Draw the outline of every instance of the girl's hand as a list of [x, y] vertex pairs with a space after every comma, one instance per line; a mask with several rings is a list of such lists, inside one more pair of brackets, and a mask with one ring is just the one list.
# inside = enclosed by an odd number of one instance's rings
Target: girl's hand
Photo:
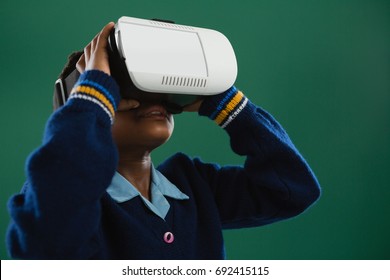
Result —
[[110, 75], [110, 70], [107, 50], [108, 38], [111, 31], [115, 24], [111, 22], [104, 27], [84, 49], [84, 54], [80, 58], [76, 65], [77, 70], [81, 73], [87, 70], [99, 70], [104, 72]]

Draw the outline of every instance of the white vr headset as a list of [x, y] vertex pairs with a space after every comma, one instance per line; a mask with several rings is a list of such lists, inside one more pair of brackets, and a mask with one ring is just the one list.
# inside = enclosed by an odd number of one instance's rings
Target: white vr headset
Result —
[[[166, 21], [141, 19], [130, 17], [120, 17], [109, 37], [109, 59], [111, 74], [120, 86], [122, 98], [137, 98], [142, 99], [142, 94], [147, 94], [148, 92], [166, 94], [166, 108], [175, 114], [181, 112], [182, 107], [192, 102], [200, 96], [207, 96], [222, 93], [233, 85], [237, 76], [237, 64], [234, 51], [228, 39], [221, 33], [215, 30], [175, 24]], [[57, 80], [55, 89], [62, 105], [66, 100], [70, 91], [77, 80], [79, 75], [75, 68], [66, 78]]]

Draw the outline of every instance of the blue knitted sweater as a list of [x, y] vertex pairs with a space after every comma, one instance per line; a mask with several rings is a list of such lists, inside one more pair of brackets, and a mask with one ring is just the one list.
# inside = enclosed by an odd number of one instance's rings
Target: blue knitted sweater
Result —
[[[101, 72], [93, 70], [82, 74], [69, 101], [51, 116], [47, 124], [42, 145], [29, 156], [26, 167], [27, 179], [22, 192], [11, 197], [8, 204], [11, 220], [7, 235], [7, 247], [12, 257], [26, 259], [221, 259], [225, 258], [222, 230], [260, 226], [292, 217], [301, 213], [317, 200], [320, 194], [320, 188], [314, 175], [285, 132], [272, 116], [252, 103], [240, 92], [233, 88], [222, 94], [206, 98], [198, 114], [210, 117], [226, 130], [230, 138], [232, 151], [247, 158], [243, 166], [222, 166], [212, 163], [204, 163], [200, 158], [191, 158], [182, 153], [177, 153], [163, 162], [157, 169], [191, 199], [184, 200], [167, 199], [171, 205], [165, 221], [149, 211], [139, 197], [123, 203], [116, 203], [106, 191], [116, 170], [118, 155], [111, 135], [111, 125], [119, 99], [118, 87], [111, 77]], [[174, 238], [167, 242], [165, 233], [171, 233]]]

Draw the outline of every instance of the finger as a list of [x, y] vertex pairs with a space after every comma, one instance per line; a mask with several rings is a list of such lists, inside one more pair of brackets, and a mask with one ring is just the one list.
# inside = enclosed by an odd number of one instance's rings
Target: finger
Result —
[[119, 103], [117, 111], [126, 111], [134, 109], [140, 106], [140, 104], [137, 100], [131, 99], [122, 99]]
[[95, 37], [90, 43], [90, 51], [93, 52], [94, 52], [94, 51], [96, 47], [97, 36], [95, 36]]
[[85, 57], [83, 53], [76, 64], [76, 68], [81, 75], [85, 70], [86, 65], [85, 61]]
[[108, 38], [112, 29], [114, 28], [115, 24], [112, 22], [110, 22], [102, 29], [97, 39], [97, 47], [102, 48], [106, 48], [106, 47], [108, 43]]
[[88, 62], [90, 59], [91, 47], [91, 43], [90, 43], [84, 48], [84, 52], [85, 64], [88, 64]]
[[96, 47], [96, 44], [100, 35], [101, 31], [97, 33], [91, 41], [90, 43], [91, 45], [91, 49], [93, 52]]

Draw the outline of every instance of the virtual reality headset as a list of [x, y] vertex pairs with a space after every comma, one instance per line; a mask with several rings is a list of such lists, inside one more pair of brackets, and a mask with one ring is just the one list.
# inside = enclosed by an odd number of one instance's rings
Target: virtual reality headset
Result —
[[[109, 61], [111, 74], [118, 84], [122, 98], [132, 98], [140, 101], [150, 93], [159, 93], [164, 95], [164, 106], [172, 113], [180, 113], [183, 107], [202, 97], [219, 94], [230, 88], [235, 82], [237, 75], [237, 64], [234, 51], [228, 39], [221, 33], [215, 30], [175, 24], [171, 22], [156, 20], [148, 20], [130, 17], [120, 17], [109, 37], [108, 46]], [[55, 90], [55, 98], [60, 106], [64, 104], [79, 76], [78, 72], [75, 68], [64, 78], [56, 81]]]

